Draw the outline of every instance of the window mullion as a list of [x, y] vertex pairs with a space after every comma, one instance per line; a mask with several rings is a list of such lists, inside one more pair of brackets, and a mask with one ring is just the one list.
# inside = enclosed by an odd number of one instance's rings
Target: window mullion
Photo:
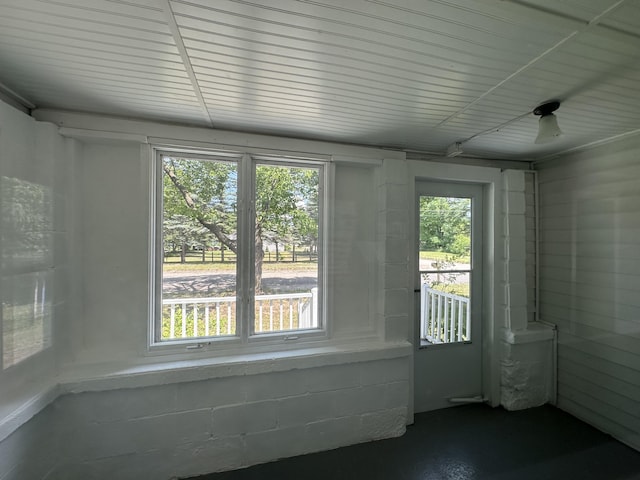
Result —
[[238, 281], [237, 326], [238, 332], [243, 342], [247, 341], [252, 332], [254, 285], [254, 259], [255, 253], [253, 247], [255, 204], [255, 167], [249, 154], [244, 154], [241, 160], [239, 175], [238, 190], [238, 253], [237, 257]]

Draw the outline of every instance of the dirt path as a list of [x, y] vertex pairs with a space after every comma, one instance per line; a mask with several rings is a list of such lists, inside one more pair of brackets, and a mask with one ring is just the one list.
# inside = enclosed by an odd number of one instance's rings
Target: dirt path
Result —
[[[191, 295], [199, 297], [204, 296], [210, 296], [225, 295], [235, 290], [235, 274], [230, 272], [213, 273], [204, 271], [188, 271], [186, 272], [169, 272], [164, 275], [163, 284], [163, 294], [170, 296], [180, 296]], [[317, 286], [317, 270], [308, 270], [263, 272], [262, 282], [264, 293], [270, 294], [307, 291]]]

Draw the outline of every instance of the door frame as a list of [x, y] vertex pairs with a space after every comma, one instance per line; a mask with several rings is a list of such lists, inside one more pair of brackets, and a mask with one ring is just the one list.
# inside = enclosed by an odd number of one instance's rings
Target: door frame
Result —
[[[503, 277], [503, 263], [504, 242], [502, 232], [502, 173], [500, 168], [453, 164], [420, 160], [407, 160], [409, 177], [407, 197], [409, 204], [408, 214], [413, 223], [417, 215], [416, 184], [421, 181], [434, 182], [472, 183], [481, 185], [483, 192], [483, 213], [482, 246], [483, 251], [482, 274], [482, 391], [487, 403], [492, 406], [498, 406], [500, 402], [500, 345], [499, 341], [500, 327], [505, 325], [504, 318], [503, 298], [500, 294]], [[415, 350], [419, 345], [415, 343], [419, 337], [419, 325], [418, 321], [419, 295], [414, 293], [415, 273], [418, 267], [417, 256], [412, 254], [409, 259], [408, 280], [411, 287], [409, 298], [409, 311], [412, 316], [409, 322], [409, 336]], [[410, 377], [409, 422], [413, 422], [415, 389], [414, 380], [414, 361], [412, 357]], [[418, 241], [416, 228], [410, 228], [410, 249], [414, 249]]]
[[[416, 297], [413, 320], [415, 327], [413, 331], [414, 379], [414, 406], [422, 396], [421, 412], [429, 403], [429, 410], [454, 405], [443, 403], [442, 395], [449, 398], [483, 395], [482, 371], [482, 358], [483, 316], [482, 311], [483, 297], [482, 293], [483, 247], [483, 232], [484, 228], [483, 211], [484, 193], [482, 184], [471, 182], [434, 181], [421, 179], [415, 181], [415, 214], [412, 220], [414, 231], [413, 255], [416, 267], [414, 271], [413, 290]], [[469, 297], [471, 301], [470, 315], [471, 338], [467, 341], [436, 345], [424, 345], [421, 338], [422, 320], [422, 287], [419, 244], [421, 220], [420, 211], [420, 201], [421, 197], [460, 198], [468, 198], [471, 202], [471, 215], [470, 238], [471, 256], [469, 266]], [[427, 366], [429, 362], [435, 362], [443, 367], [444, 372], [437, 373]], [[434, 394], [430, 400], [417, 393], [429, 390]], [[452, 380], [453, 371], [457, 371], [456, 380]], [[417, 375], [419, 370], [424, 377]], [[446, 385], [441, 383], [446, 378]]]

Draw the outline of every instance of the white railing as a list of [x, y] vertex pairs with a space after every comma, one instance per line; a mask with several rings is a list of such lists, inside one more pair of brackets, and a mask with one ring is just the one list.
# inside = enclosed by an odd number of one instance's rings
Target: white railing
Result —
[[427, 284], [421, 284], [421, 339], [436, 344], [469, 341], [471, 337], [470, 306], [469, 298], [444, 292], [430, 288]]
[[[188, 298], [162, 299], [163, 340], [170, 339], [234, 335], [236, 331], [236, 297], [204, 297], [202, 298]], [[255, 333], [259, 333], [318, 328], [317, 308], [317, 288], [313, 288], [310, 292], [255, 296]]]

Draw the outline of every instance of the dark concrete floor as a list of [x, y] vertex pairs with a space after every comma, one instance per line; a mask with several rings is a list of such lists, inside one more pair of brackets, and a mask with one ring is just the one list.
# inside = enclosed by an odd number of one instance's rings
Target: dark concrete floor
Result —
[[595, 480], [640, 480], [640, 453], [560, 410], [550, 406], [509, 413], [501, 408], [493, 409], [484, 405], [468, 405], [418, 415], [403, 437], [356, 445], [335, 450], [291, 458], [234, 471], [200, 476], [197, 480], [342, 480], [374, 479], [391, 480], [477, 480], [481, 479], [502, 480], [554, 480], [558, 479]]

